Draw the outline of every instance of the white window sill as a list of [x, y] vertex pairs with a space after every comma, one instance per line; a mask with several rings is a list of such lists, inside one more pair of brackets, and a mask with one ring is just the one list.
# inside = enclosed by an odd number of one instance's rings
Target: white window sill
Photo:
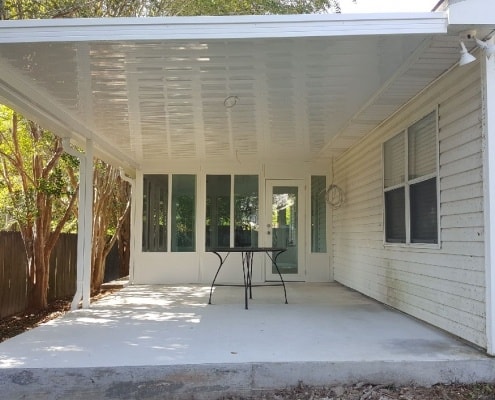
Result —
[[394, 247], [410, 249], [434, 249], [438, 250], [442, 248], [440, 243], [436, 244], [418, 243], [394, 243], [384, 242], [383, 246], [386, 248], [390, 247]]

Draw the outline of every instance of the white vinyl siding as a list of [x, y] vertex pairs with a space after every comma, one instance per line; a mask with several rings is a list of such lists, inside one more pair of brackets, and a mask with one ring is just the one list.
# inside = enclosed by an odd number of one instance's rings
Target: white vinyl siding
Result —
[[[481, 89], [479, 63], [474, 63], [461, 69], [457, 68], [442, 78], [375, 131], [335, 161], [335, 182], [345, 190], [346, 203], [332, 214], [332, 236], [334, 276], [336, 281], [454, 334], [482, 347], [486, 347], [485, 318], [485, 276], [481, 125]], [[397, 185], [399, 178], [393, 170], [388, 170], [382, 153], [383, 143], [426, 115], [438, 106], [439, 183], [440, 203], [439, 216], [440, 242], [437, 248], [394, 246], [385, 246], [383, 242], [384, 228], [384, 208], [383, 187]], [[415, 145], [429, 147], [431, 143], [418, 143]]]

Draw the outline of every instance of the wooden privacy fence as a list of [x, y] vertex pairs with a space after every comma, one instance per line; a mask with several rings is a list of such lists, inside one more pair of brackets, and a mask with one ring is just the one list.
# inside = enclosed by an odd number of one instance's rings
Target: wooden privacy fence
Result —
[[[24, 247], [20, 233], [0, 231], [0, 318], [8, 316], [25, 310], [27, 303], [26, 281], [27, 275], [27, 262]], [[76, 286], [77, 234], [62, 234], [59, 239], [51, 255], [48, 299], [49, 301], [75, 295]], [[112, 264], [105, 267], [115, 270], [118, 266], [113, 265], [119, 259], [114, 255], [108, 258]], [[117, 251], [117, 246], [114, 246], [111, 253]]]
[[27, 263], [20, 234], [16, 232], [0, 232], [0, 318], [24, 310], [26, 305], [26, 265]]

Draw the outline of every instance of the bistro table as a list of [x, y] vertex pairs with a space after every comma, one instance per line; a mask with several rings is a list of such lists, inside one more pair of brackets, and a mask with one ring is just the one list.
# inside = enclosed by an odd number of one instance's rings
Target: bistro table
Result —
[[[248, 291], [249, 293], [249, 299], [252, 299], [252, 274], [254, 253], [265, 253], [272, 262], [276, 269], [280, 278], [281, 283], [272, 284], [254, 285], [255, 286], [283, 286], [285, 299], [285, 304], [288, 304], [285, 284], [277, 264], [277, 257], [287, 250], [285, 248], [271, 247], [236, 247], [234, 248], [230, 247], [214, 248], [207, 250], [218, 256], [220, 263], [211, 285], [210, 291], [209, 302], [210, 305], [214, 286], [237, 286], [235, 285], [215, 284], [218, 275], [222, 267], [230, 254], [231, 253], [241, 253], [241, 257], [245, 292], [245, 309], [248, 310]], [[226, 253], [224, 257], [222, 257], [222, 253]]]

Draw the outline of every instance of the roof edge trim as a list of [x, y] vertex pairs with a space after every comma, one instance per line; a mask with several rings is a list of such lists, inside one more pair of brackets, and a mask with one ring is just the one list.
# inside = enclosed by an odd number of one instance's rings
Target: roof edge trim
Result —
[[269, 15], [265, 16], [183, 17], [77, 19], [26, 20], [14, 21], [0, 21], [0, 43], [72, 42], [95, 41], [185, 40], [224, 39], [347, 36], [399, 34], [428, 34], [443, 33], [447, 31], [448, 20], [447, 13], [441, 12], [423, 13], [346, 14]]

